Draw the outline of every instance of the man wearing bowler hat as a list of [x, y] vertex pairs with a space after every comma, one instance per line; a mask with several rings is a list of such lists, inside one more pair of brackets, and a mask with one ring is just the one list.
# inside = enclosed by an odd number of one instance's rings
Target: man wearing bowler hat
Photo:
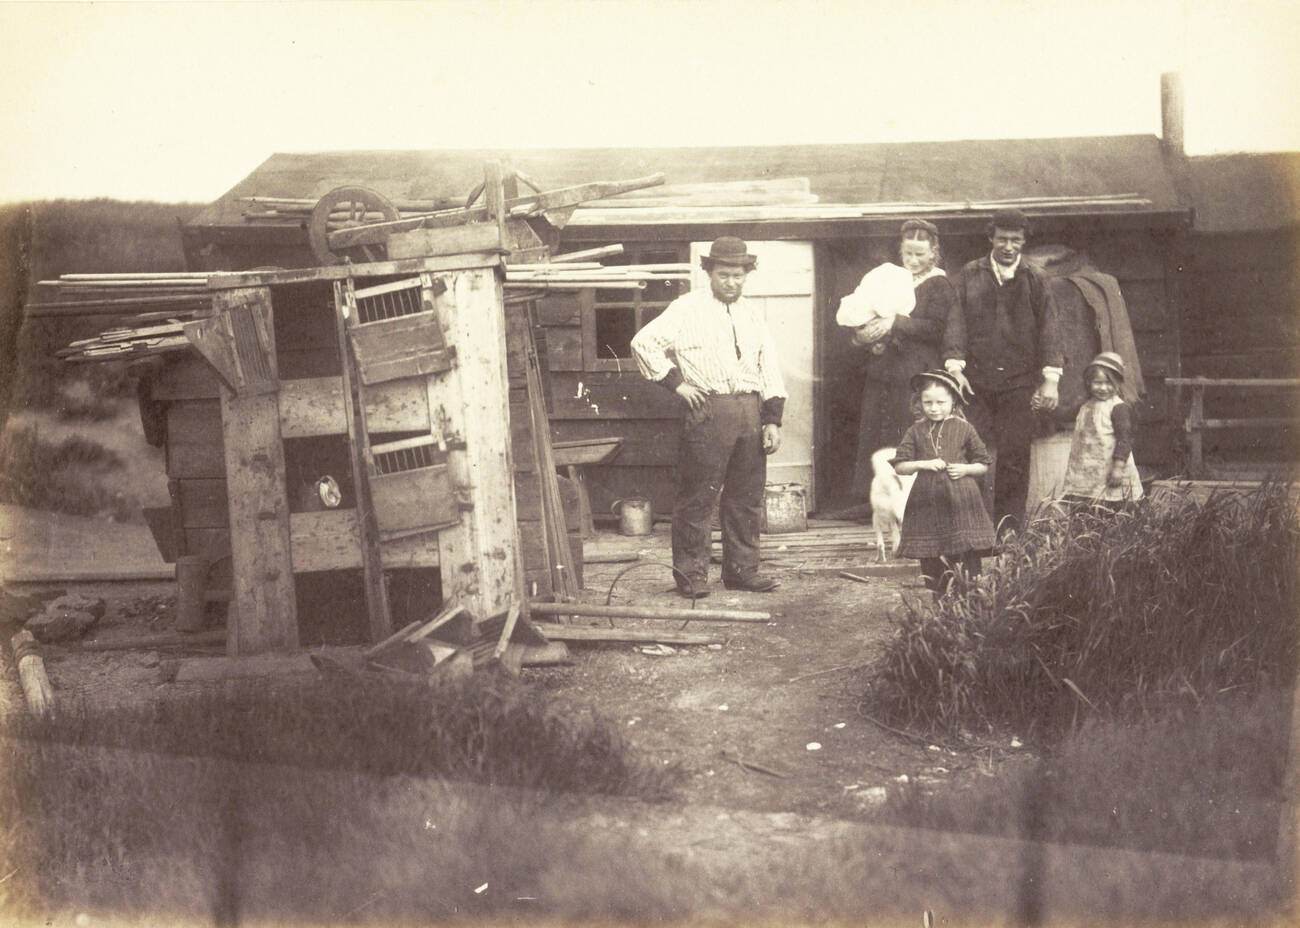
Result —
[[672, 547], [678, 592], [691, 599], [707, 596], [712, 513], [719, 500], [723, 545], [722, 579], [726, 588], [768, 593], [778, 582], [759, 573], [759, 531], [768, 455], [778, 450], [781, 440], [780, 428], [786, 394], [773, 341], [762, 310], [742, 298], [745, 279], [757, 264], [743, 240], [723, 236], [712, 243], [709, 254], [700, 259], [711, 286], [693, 290], [678, 298], [633, 338], [632, 349], [642, 375], [673, 391], [681, 399], [684, 417], [678, 453], [676, 493], [672, 521]]
[[1022, 252], [1031, 228], [1026, 216], [1017, 209], [996, 211], [986, 229], [991, 247], [990, 253], [966, 264], [954, 281], [959, 299], [958, 311], [949, 315], [943, 346], [944, 367], [974, 392], [968, 409], [973, 424], [983, 440], [996, 450], [993, 496], [994, 520], [999, 530], [1022, 527], [1025, 515], [1030, 449], [1034, 431], [1034, 411], [1056, 409], [1063, 357], [1057, 310], [1041, 270], [1022, 261]]

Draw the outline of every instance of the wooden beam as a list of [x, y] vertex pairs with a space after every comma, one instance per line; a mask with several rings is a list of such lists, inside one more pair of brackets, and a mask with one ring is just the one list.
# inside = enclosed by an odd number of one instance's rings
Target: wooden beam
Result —
[[384, 276], [404, 274], [435, 273], [500, 267], [502, 263], [499, 255], [493, 254], [464, 254], [444, 257], [416, 258], [361, 264], [338, 265], [271, 271], [214, 272], [208, 281], [208, 287], [214, 290], [301, 283], [342, 281], [351, 276]]
[[[295, 513], [290, 516], [292, 554], [295, 573], [361, 568], [361, 544], [354, 509]], [[436, 535], [430, 533], [384, 542], [381, 547], [381, 561], [385, 569], [404, 568], [426, 568], [439, 566], [439, 555]]]
[[584, 642], [642, 642], [698, 645], [721, 644], [724, 640], [716, 635], [668, 630], [651, 630], [590, 627], [574, 625], [561, 625], [554, 623], [536, 623], [535, 627], [552, 641]]
[[[234, 593], [233, 612], [228, 622], [227, 651], [232, 657], [299, 646], [284, 454], [276, 393], [256, 393], [240, 396], [223, 385], [221, 392], [222, 430], [229, 504]], [[256, 287], [227, 290], [213, 295], [214, 308], [220, 313], [236, 306], [258, 306], [268, 322], [265, 332], [271, 379], [277, 379], [270, 289]]]
[[444, 436], [453, 449], [448, 459], [468, 500], [460, 513], [460, 524], [437, 533], [444, 602], [462, 604], [478, 619], [498, 614], [523, 599], [523, 579], [516, 562], [517, 541], [506, 361], [505, 321], [500, 280], [491, 269], [462, 270], [445, 276], [446, 289], [436, 294], [431, 275], [426, 275], [425, 287], [434, 294], [434, 303], [450, 344], [457, 348], [457, 367], [429, 381], [430, 415], [435, 422], [444, 422]]
[[[321, 377], [282, 381], [279, 395], [282, 436], [288, 438], [347, 434], [341, 377]], [[421, 391], [412, 391], [408, 385], [398, 381], [373, 385], [364, 391], [367, 424], [376, 432], [422, 431], [430, 427], [427, 397]]]
[[605, 605], [571, 602], [567, 603], [531, 602], [530, 611], [535, 615], [566, 616], [585, 616], [607, 618], [624, 618], [678, 621], [731, 622], [758, 623], [771, 621], [773, 616], [769, 612], [641, 605]]
[[223, 644], [226, 640], [225, 630], [216, 630], [188, 634], [166, 633], [122, 637], [100, 640], [84, 640], [71, 649], [96, 652], [120, 650], [150, 649], [174, 647], [199, 647]]
[[350, 277], [334, 284], [335, 317], [339, 351], [342, 358], [342, 392], [348, 436], [348, 448], [356, 499], [356, 521], [366, 596], [368, 628], [371, 642], [381, 641], [391, 634], [391, 614], [382, 562], [370, 473], [371, 458], [364, 400], [365, 386], [354, 379], [360, 367], [351, 333], [359, 322], [354, 280]]
[[1168, 385], [1200, 387], [1260, 388], [1271, 389], [1294, 388], [1300, 387], [1300, 379], [1278, 378], [1218, 378], [1196, 377], [1165, 377], [1164, 382]]
[[495, 252], [504, 250], [502, 235], [496, 224], [479, 222], [444, 228], [421, 228], [391, 233], [385, 244], [390, 260], [484, 252]]
[[35, 638], [30, 631], [24, 630], [17, 633], [12, 639], [11, 643], [19, 676], [19, 680], [26, 704], [32, 715], [38, 718], [45, 718], [53, 714], [55, 709], [54, 693], [51, 685]]

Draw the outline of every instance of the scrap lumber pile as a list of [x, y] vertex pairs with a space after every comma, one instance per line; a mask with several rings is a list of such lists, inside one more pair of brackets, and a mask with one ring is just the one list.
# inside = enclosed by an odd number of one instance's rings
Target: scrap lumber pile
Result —
[[[119, 318], [114, 326], [93, 337], [74, 341], [55, 354], [67, 362], [92, 362], [139, 358], [189, 350], [190, 344], [184, 334], [184, 323], [212, 315], [209, 283], [228, 274], [179, 273], [174, 276], [113, 274], [71, 274], [40, 282], [42, 300], [25, 307], [27, 317], [107, 315]], [[652, 281], [689, 279], [690, 265], [670, 264], [606, 266], [594, 261], [568, 262], [562, 254], [552, 262], [508, 266], [504, 285], [509, 301], [528, 300], [550, 290], [611, 289], [643, 289]]]

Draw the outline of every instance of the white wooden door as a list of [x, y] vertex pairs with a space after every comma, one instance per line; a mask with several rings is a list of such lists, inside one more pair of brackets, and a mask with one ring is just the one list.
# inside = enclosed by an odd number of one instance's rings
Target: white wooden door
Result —
[[[808, 242], [752, 242], [748, 243], [750, 253], [758, 257], [757, 269], [745, 280], [744, 296], [758, 304], [764, 310], [780, 356], [782, 373], [789, 396], [785, 406], [781, 449], [768, 460], [767, 479], [768, 484], [797, 483], [805, 487], [807, 500], [815, 499], [813, 456], [814, 266], [813, 245]], [[699, 266], [699, 258], [708, 252], [710, 242], [691, 244], [692, 287], [709, 287], [707, 276]]]

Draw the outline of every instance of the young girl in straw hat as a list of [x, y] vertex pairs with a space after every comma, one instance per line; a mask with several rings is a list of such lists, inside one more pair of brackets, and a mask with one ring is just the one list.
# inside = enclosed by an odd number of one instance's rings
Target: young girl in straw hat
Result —
[[899, 475], [918, 474], [907, 500], [898, 552], [902, 556], [920, 560], [924, 583], [937, 595], [946, 589], [951, 571], [959, 564], [969, 576], [980, 574], [982, 556], [995, 546], [994, 525], [985, 508], [978, 479], [987, 473], [991, 457], [975, 428], [960, 415], [959, 406], [964, 403], [957, 380], [945, 370], [929, 370], [911, 377], [911, 387], [919, 393], [923, 417], [908, 429], [898, 447], [893, 466]]
[[1124, 362], [1117, 353], [1103, 352], [1095, 357], [1085, 369], [1084, 378], [1089, 398], [1081, 407], [1077, 416], [1068, 460], [1063, 492], [1068, 501], [1113, 503], [1141, 498], [1143, 491], [1132, 453], [1134, 417], [1131, 407], [1120, 397], [1120, 388], [1125, 376]]

